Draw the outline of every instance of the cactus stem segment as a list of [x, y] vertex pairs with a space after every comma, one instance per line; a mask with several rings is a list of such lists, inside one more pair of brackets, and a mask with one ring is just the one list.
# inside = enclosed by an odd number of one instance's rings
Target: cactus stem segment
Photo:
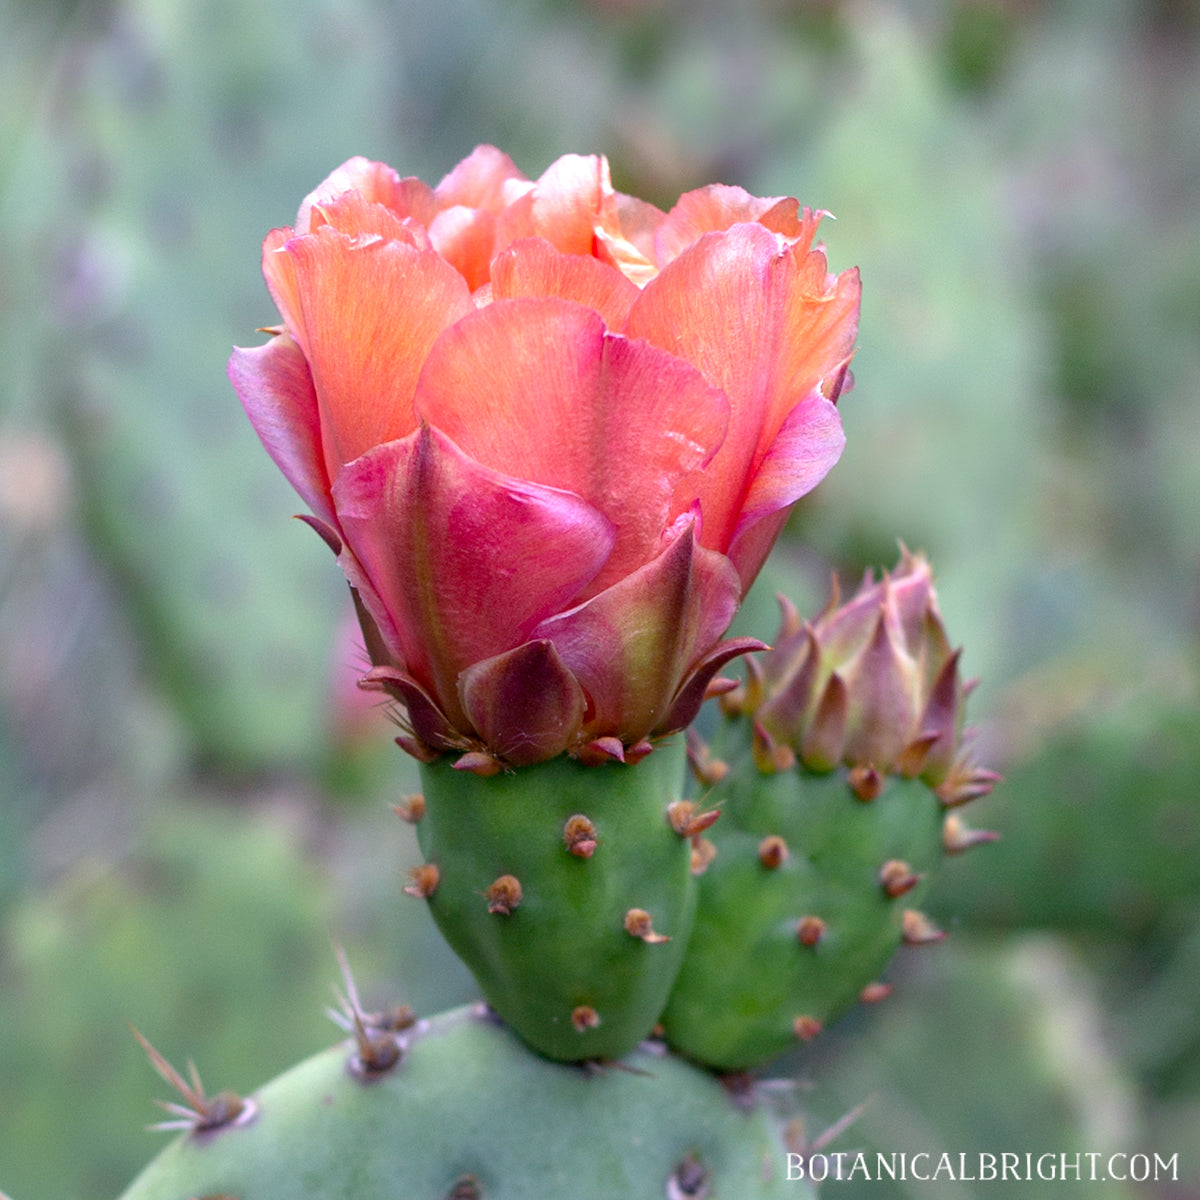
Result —
[[677, 1166], [667, 1181], [666, 1192], [666, 1200], [701, 1200], [708, 1195], [708, 1174], [698, 1159], [689, 1153]]
[[592, 858], [598, 844], [598, 837], [594, 823], [587, 817], [581, 814], [575, 814], [568, 818], [563, 827], [563, 840], [568, 851], [573, 855], [580, 858]]
[[912, 946], [928, 945], [939, 942], [946, 937], [946, 933], [938, 927], [924, 914], [916, 910], [909, 909], [904, 911], [902, 926], [902, 937], [905, 944]]
[[403, 890], [406, 894], [419, 898], [428, 899], [434, 894], [440, 881], [440, 871], [436, 864], [426, 863], [413, 868], [409, 875], [409, 884], [405, 886]]
[[823, 1025], [819, 1020], [807, 1015], [799, 1015], [793, 1019], [793, 1030], [797, 1038], [802, 1041], [811, 1041], [822, 1031]]
[[489, 913], [505, 916], [510, 915], [520, 904], [523, 897], [522, 885], [515, 876], [507, 874], [499, 877], [487, 888], [484, 894], [488, 902]]
[[632, 936], [641, 940], [647, 944], [661, 944], [669, 941], [671, 937], [656, 932], [653, 928], [652, 918], [648, 912], [639, 908], [630, 908], [624, 916], [624, 929]]
[[426, 810], [426, 804], [424, 796], [419, 793], [403, 796], [399, 802], [392, 806], [394, 813], [407, 823], [414, 825], [424, 817]]
[[869, 803], [877, 799], [881, 792], [885, 781], [884, 776], [872, 765], [859, 765], [850, 769], [848, 776], [848, 783], [858, 800], [864, 803]]
[[779, 835], [769, 835], [760, 842], [758, 848], [758, 857], [763, 866], [769, 870], [777, 869], [789, 858], [789, 851], [786, 841]]
[[209, 1132], [227, 1126], [243, 1124], [252, 1119], [256, 1111], [253, 1102], [230, 1091], [224, 1091], [212, 1097], [207, 1097], [194, 1062], [188, 1061], [188, 1079], [174, 1068], [132, 1024], [128, 1027], [141, 1046], [158, 1075], [179, 1094], [185, 1103], [154, 1101], [161, 1108], [173, 1116], [173, 1120], [157, 1123], [148, 1128], [154, 1131], [170, 1131], [183, 1130], [195, 1133]]
[[667, 819], [674, 830], [681, 838], [692, 838], [702, 833], [713, 825], [720, 816], [720, 809], [714, 809], [697, 813], [697, 805], [687, 800], [677, 800], [667, 806]]
[[571, 1025], [580, 1033], [597, 1028], [601, 1023], [601, 1018], [595, 1009], [588, 1005], [579, 1005], [573, 1009], [571, 1016]]
[[801, 945], [811, 948], [816, 947], [827, 931], [827, 923], [820, 917], [813, 915], [804, 915], [796, 924], [796, 937]]
[[865, 986], [859, 994], [859, 1000], [865, 1004], [877, 1004], [888, 998], [893, 990], [893, 985], [878, 980]]
[[900, 897], [913, 889], [920, 882], [921, 876], [902, 860], [894, 859], [883, 863], [878, 876], [880, 885], [887, 896], [893, 899]]
[[698, 836], [692, 839], [691, 861], [690, 866], [691, 874], [698, 877], [704, 874], [717, 855], [717, 848], [713, 842], [706, 838]]

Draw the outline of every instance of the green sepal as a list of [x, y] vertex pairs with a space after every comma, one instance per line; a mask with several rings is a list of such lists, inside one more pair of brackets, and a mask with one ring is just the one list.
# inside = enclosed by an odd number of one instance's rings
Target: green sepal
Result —
[[[566, 756], [487, 778], [453, 768], [446, 760], [421, 766], [427, 811], [416, 827], [423, 856], [437, 868], [438, 882], [428, 901], [431, 913], [448, 942], [473, 973], [491, 1007], [539, 1052], [558, 1060], [613, 1059], [631, 1050], [655, 1026], [680, 965], [693, 923], [696, 898], [689, 840], [672, 829], [666, 808], [682, 795], [686, 770], [685, 743], [680, 736], [663, 741], [641, 762], [586, 766]], [[563, 837], [567, 820], [584, 815], [595, 825], [596, 845], [590, 858], [572, 854]], [[503, 875], [518, 879], [521, 902], [508, 913], [489, 911], [488, 888]], [[628, 910], [643, 909], [664, 941], [644, 941], [625, 930]], [[594, 1025], [579, 1019], [590, 1010]]]

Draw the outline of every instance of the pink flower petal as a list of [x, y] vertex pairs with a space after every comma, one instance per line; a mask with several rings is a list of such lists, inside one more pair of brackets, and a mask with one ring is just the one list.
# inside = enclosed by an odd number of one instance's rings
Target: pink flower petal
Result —
[[513, 243], [494, 259], [490, 267], [494, 300], [554, 296], [574, 301], [598, 312], [610, 330], [619, 330], [624, 324], [632, 305], [640, 293], [638, 287], [620, 271], [594, 258], [563, 254], [542, 238], [527, 238]]
[[816, 294], [810, 288], [815, 270], [807, 257], [798, 257], [783, 237], [757, 224], [738, 224], [724, 232], [704, 235], [649, 283], [632, 309], [625, 330], [629, 336], [645, 338], [698, 366], [707, 379], [724, 389], [731, 402], [730, 430], [720, 451], [696, 489], [704, 517], [703, 544], [723, 551], [730, 545], [741, 517], [747, 489], [793, 407], [820, 382], [842, 374], [856, 335], [857, 274], [849, 271]]
[[337, 528], [322, 451], [317, 400], [307, 362], [293, 339], [284, 333], [256, 348], [235, 348], [228, 364], [229, 378], [262, 443], [278, 467], [312, 511], [324, 523]]
[[532, 634], [552, 641], [568, 669], [581, 682], [590, 704], [585, 730], [617, 736], [627, 744], [658, 728], [670, 714], [679, 684], [695, 660], [709, 652], [733, 617], [740, 599], [739, 580], [731, 564], [722, 556], [696, 545], [692, 523], [687, 521], [657, 558], [576, 608], [543, 621]]
[[844, 447], [845, 439], [840, 416], [835, 406], [818, 390], [813, 389], [793, 408], [762, 460], [746, 495], [728, 553], [738, 570], [745, 590], [753, 582], [785, 522], [791, 506], [820, 482], [838, 461]]
[[440, 182], [433, 192], [440, 210], [455, 206], [483, 209], [492, 213], [498, 212], [513, 199], [513, 185], [525, 190], [533, 186], [508, 156], [494, 146], [482, 144], [455, 166]]
[[455, 726], [464, 720], [457, 693], [458, 674], [470, 665], [521, 645], [538, 622], [567, 605], [598, 572], [612, 550], [615, 535], [607, 519], [575, 495], [502, 475], [472, 460], [439, 431], [425, 426], [411, 436], [378, 447], [345, 467], [333, 485], [334, 502], [349, 546], [396, 629], [402, 659], [412, 677], [431, 692]]
[[355, 192], [368, 203], [380, 204], [394, 211], [397, 216], [414, 218], [424, 224], [432, 217], [435, 210], [432, 189], [418, 179], [410, 178], [403, 179], [388, 165], [356, 156], [335, 169], [301, 204], [294, 229], [299, 234], [311, 233], [313, 210], [337, 200], [349, 192]]
[[402, 242], [368, 237], [356, 240], [324, 224], [314, 234], [289, 240], [285, 250], [295, 265], [298, 295], [306, 340], [301, 342], [309, 361], [320, 403], [325, 460], [331, 478], [340, 467], [375, 446], [405, 436], [415, 428], [412, 399], [417, 377], [431, 345], [443, 329], [474, 308], [464, 279], [434, 251], [422, 251]]
[[722, 439], [726, 422], [726, 399], [687, 364], [649, 345], [606, 334], [600, 316], [575, 304], [553, 298], [495, 302], [460, 321], [438, 339], [418, 385], [417, 415], [443, 431], [473, 459], [504, 473], [577, 494], [608, 517], [617, 529], [617, 546], [591, 590], [597, 592], [658, 554], [662, 530], [672, 522], [671, 499], [681, 482], [706, 463]]
[[658, 229], [655, 241], [655, 253], [659, 266], [663, 267], [706, 233], [723, 231], [738, 223], [758, 223], [807, 249], [811, 244], [822, 214], [806, 209], [799, 215], [796, 199], [781, 197], [756, 198], [742, 188], [716, 184], [681, 195]]

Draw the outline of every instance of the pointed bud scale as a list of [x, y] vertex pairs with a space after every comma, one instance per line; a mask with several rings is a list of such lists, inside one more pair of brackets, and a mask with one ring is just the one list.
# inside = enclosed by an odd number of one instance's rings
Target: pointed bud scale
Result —
[[851, 790], [859, 801], [863, 803], [870, 803], [880, 795], [884, 786], [885, 778], [873, 765], [859, 765], [849, 769], [847, 776], [847, 781]]
[[756, 764], [760, 772], [765, 775], [789, 771], [795, 766], [796, 759], [795, 752], [785, 743], [779, 742], [760, 724], [756, 722], [754, 730], [754, 755]]
[[673, 830], [681, 837], [691, 838], [710, 828], [718, 819], [720, 815], [719, 809], [704, 811], [697, 811], [697, 805], [687, 799], [671, 802], [667, 809], [668, 820]]
[[845, 751], [848, 716], [848, 693], [844, 680], [836, 672], [828, 678], [810, 722], [801, 735], [799, 747], [801, 761], [809, 770], [820, 771], [832, 770], [842, 759]]
[[846, 685], [848, 698], [848, 727], [844, 755], [849, 761], [887, 766], [893, 763], [910, 737], [914, 721], [913, 710], [918, 681], [916, 665], [903, 645], [897, 645], [894, 624], [886, 607], [881, 607], [870, 638], [862, 650], [839, 671]]
[[631, 936], [651, 945], [661, 944], [671, 940], [669, 936], [658, 933], [653, 929], [653, 923], [650, 914], [643, 909], [631, 908], [625, 915], [623, 923], [625, 931]]
[[943, 848], [947, 854], [957, 855], [981, 845], [999, 840], [1000, 834], [994, 831], [970, 829], [955, 812], [947, 813], [943, 826]]
[[689, 767], [694, 778], [702, 788], [712, 787], [728, 773], [728, 764], [713, 758], [710, 749], [692, 727], [687, 732], [687, 750]]
[[499, 774], [504, 769], [502, 761], [487, 751], [478, 750], [462, 754], [453, 764], [453, 769], [486, 778]]

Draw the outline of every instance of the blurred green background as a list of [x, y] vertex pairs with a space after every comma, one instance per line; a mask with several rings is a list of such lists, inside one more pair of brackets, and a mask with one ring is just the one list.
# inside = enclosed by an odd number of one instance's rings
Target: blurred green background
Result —
[[[434, 182], [478, 142], [495, 141], [532, 177], [564, 151], [607, 152], [617, 186], [668, 206], [679, 192], [717, 179], [832, 210], [823, 232], [835, 269], [860, 264], [865, 285], [856, 389], [841, 403], [849, 444], [841, 465], [799, 512], [741, 622], [770, 638], [779, 584], [810, 610], [824, 601], [829, 573], [894, 562], [898, 537], [934, 558], [946, 620], [980, 686], [970, 712], [1006, 783], [967, 816], [1004, 839], [950, 865], [930, 910], [954, 935], [936, 950], [906, 952], [892, 970], [893, 998], [847, 1019], [792, 1063], [811, 1137], [868, 1098], [867, 1112], [832, 1149], [1178, 1154], [1177, 1181], [1084, 1185], [1089, 1197], [1200, 1197], [1200, 720], [1196, 693], [1200, 493], [1200, 11], [1190, 0], [911, 0], [437, 0], [0, 0], [0, 1188], [17, 1200], [115, 1196], [162, 1141], [144, 1130], [163, 1091], [124, 1024], [131, 1021], [178, 1065], [193, 1057], [211, 1088], [249, 1089], [336, 1035], [322, 1013], [336, 976], [331, 937], [347, 948], [367, 1004], [404, 1000], [428, 1011], [471, 996], [471, 984], [400, 889], [416, 849], [388, 808], [414, 781], [381, 716], [347, 698], [360, 654], [347, 631], [341, 577], [251, 431], [223, 375], [229, 348], [276, 318], [258, 273], [259, 242], [335, 164], [361, 152]], [[1064, 1183], [830, 1185], [831, 1197], [1052, 1196]]]

